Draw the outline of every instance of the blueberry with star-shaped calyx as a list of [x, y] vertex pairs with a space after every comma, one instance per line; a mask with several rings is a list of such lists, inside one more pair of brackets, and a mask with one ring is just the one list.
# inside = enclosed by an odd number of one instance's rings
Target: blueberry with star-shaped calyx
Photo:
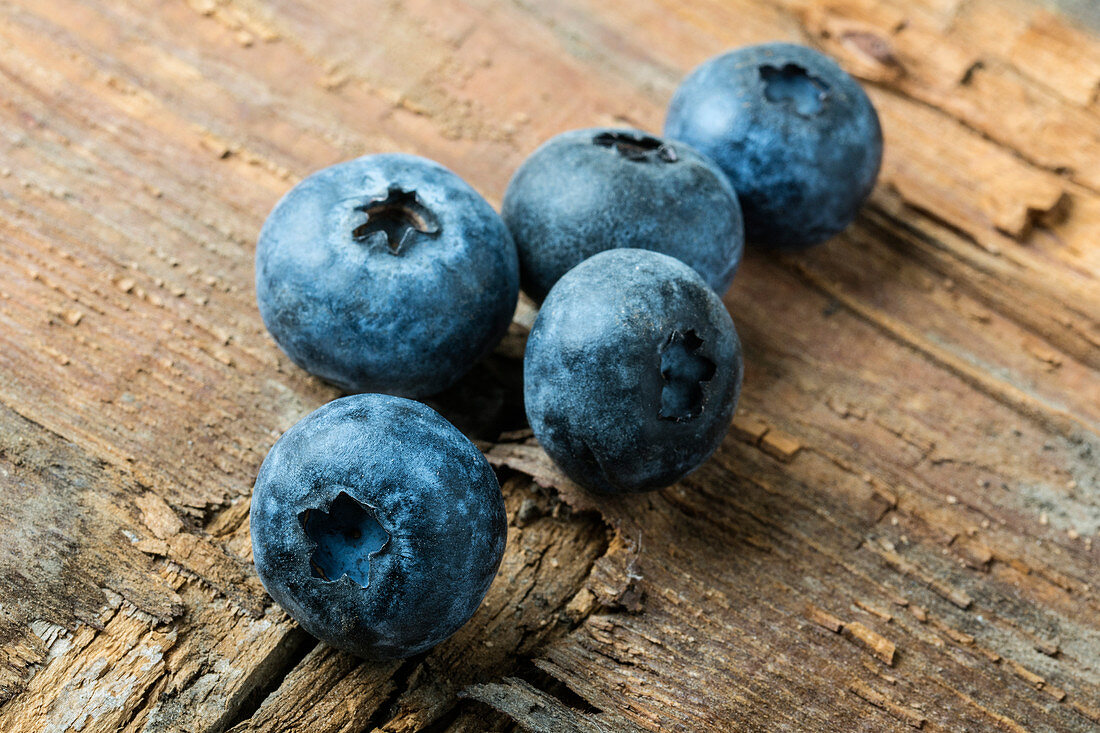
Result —
[[874, 186], [882, 162], [883, 140], [879, 119], [870, 99], [857, 82], [828, 57], [809, 47], [786, 43], [767, 43], [738, 49], [706, 61], [684, 79], [671, 100], [664, 129], [665, 136], [691, 145], [714, 160], [725, 173], [739, 198], [748, 244], [762, 248], [783, 251], [800, 250], [822, 242], [844, 229], [852, 221]]
[[504, 551], [507, 522], [499, 483], [483, 454], [452, 425], [427, 406], [411, 400], [379, 394], [359, 394], [332, 401], [299, 421], [276, 442], [261, 466], [251, 501], [250, 528], [255, 566], [267, 592], [308, 632], [333, 646], [373, 660], [400, 658], [420, 653], [449, 637], [474, 614], [495, 576]]
[[505, 194], [501, 212], [519, 252], [522, 289], [531, 297], [541, 301], [557, 281], [574, 266], [598, 252], [616, 248], [641, 248], [673, 256], [694, 268], [718, 294], [726, 292], [742, 259], [744, 233], [737, 196], [719, 167], [684, 143], [662, 139], [634, 129], [596, 128], [564, 132], [541, 145], [516, 171]]
[[623, 494], [655, 490], [675, 483], [700, 465], [713, 453], [726, 433], [738, 398], [743, 371], [741, 346], [731, 318], [719, 298], [696, 271], [672, 257], [645, 250], [624, 248], [600, 252], [573, 268], [556, 283], [542, 305], [528, 339], [524, 361], [524, 396], [527, 415], [536, 438], [556, 464], [573, 480], [596, 493]]
[[448, 169], [424, 158], [401, 154], [370, 155], [321, 170], [298, 183], [274, 208], [261, 231], [256, 254], [256, 292], [263, 321], [278, 344], [300, 367], [350, 392], [376, 391], [411, 397], [432, 395], [448, 387], [497, 344], [509, 325], [518, 296], [518, 262], [514, 244], [500, 217], [478, 193]]

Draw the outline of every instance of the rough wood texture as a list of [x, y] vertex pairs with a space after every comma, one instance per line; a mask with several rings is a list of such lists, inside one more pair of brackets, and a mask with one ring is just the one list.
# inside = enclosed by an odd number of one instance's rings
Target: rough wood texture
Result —
[[[14, 731], [277, 731], [684, 730], [1095, 730], [1100, 724], [1100, 468], [1100, 39], [1087, 26], [1021, 0], [699, 0], [353, 2], [346, 0], [0, 0], [0, 729]], [[289, 185], [315, 168], [367, 152], [404, 149], [440, 159], [497, 202], [512, 170], [545, 137], [571, 127], [620, 122], [659, 130], [663, 105], [686, 69], [727, 47], [781, 37], [820, 46], [865, 81], [882, 116], [888, 145], [881, 183], [857, 224], [826, 246], [798, 257], [749, 256], [727, 298], [749, 360], [741, 411], [716, 458], [676, 488], [630, 500], [596, 501], [568, 485], [525, 432], [516, 394], [528, 305], [497, 355], [436, 404], [480, 440], [503, 477], [511, 530], [503, 571], [474, 621], [441, 648], [406, 663], [366, 664], [313, 643], [266, 597], [250, 565], [247, 501], [258, 464], [278, 433], [337, 393], [290, 365], [265, 334], [252, 300], [252, 245], [265, 214]]]

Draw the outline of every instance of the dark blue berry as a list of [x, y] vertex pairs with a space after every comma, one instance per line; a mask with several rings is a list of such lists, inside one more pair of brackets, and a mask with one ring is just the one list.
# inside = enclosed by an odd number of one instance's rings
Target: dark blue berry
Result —
[[259, 576], [270, 595], [307, 631], [330, 645], [372, 659], [406, 658], [438, 644], [459, 629], [475, 612], [497, 572], [506, 541], [506, 519], [501, 491], [494, 474], [481, 452], [447, 421], [423, 404], [387, 395], [363, 394], [337, 399], [307, 416], [281, 436], [262, 464], [252, 498], [250, 524], [254, 559]]
[[518, 297], [518, 265], [515, 249], [506, 227], [490, 205], [457, 175], [431, 161], [407, 154], [370, 155], [319, 171], [300, 182], [276, 206], [262, 229], [256, 255], [256, 287], [261, 316], [277, 343], [299, 366], [349, 392], [374, 391], [410, 396], [432, 395], [452, 384], [499, 341], [508, 326]]
[[704, 462], [718, 446], [726, 432], [738, 397], [743, 371], [741, 347], [732, 321], [721, 301], [696, 272], [672, 257], [637, 249], [614, 249], [589, 258], [562, 277], [546, 297], [527, 342], [524, 369], [526, 411], [534, 433], [551, 458], [577, 483], [600, 493], [625, 493], [652, 490], [672, 484]]
[[638, 130], [604, 129], [573, 130], [551, 139], [532, 154], [516, 172], [506, 191], [502, 213], [519, 250], [522, 287], [532, 297], [540, 301], [563, 274], [585, 259], [603, 250], [626, 247], [646, 249], [674, 256], [694, 268], [718, 293], [725, 293], [742, 258], [744, 234], [737, 198], [725, 177], [714, 164], [683, 143], [669, 143]]
[[824, 241], [848, 226], [873, 188], [882, 158], [882, 136], [877, 113], [860, 85], [829, 58], [807, 47], [784, 43], [770, 43], [732, 51], [704, 62], [683, 81], [671, 101], [663, 134], [670, 139], [683, 140], [714, 160], [728, 176], [741, 201], [747, 239], [751, 245], [780, 250], [798, 250]]

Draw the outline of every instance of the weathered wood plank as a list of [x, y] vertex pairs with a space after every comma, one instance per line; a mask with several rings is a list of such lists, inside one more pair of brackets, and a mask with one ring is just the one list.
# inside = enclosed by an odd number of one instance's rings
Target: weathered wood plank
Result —
[[[1100, 618], [1094, 542], [1100, 525], [1100, 41], [1092, 32], [1022, 0], [591, 2], [224, 0], [6, 0], [0, 3], [0, 313], [0, 728], [14, 730], [473, 730], [572, 726], [575, 730], [775, 728], [822, 730], [1089, 730], [1100, 724]], [[440, 159], [497, 202], [515, 165], [545, 137], [572, 126], [627, 123], [659, 130], [663, 104], [686, 69], [729, 46], [780, 37], [817, 44], [866, 81], [883, 117], [888, 149], [881, 183], [860, 222], [825, 247], [795, 258], [748, 257], [727, 300], [748, 352], [746, 386], [736, 427], [708, 466], [673, 489], [628, 501], [596, 501], [577, 492], [524, 435], [497, 436], [523, 424], [515, 397], [524, 326], [517, 325], [497, 358], [436, 404], [483, 441], [503, 475], [512, 533], [502, 573], [474, 622], [437, 651], [403, 664], [369, 665], [313, 644], [267, 598], [251, 570], [246, 503], [258, 463], [279, 432], [337, 393], [291, 366], [264, 333], [252, 300], [251, 247], [266, 211], [293, 182], [317, 167], [365, 152], [404, 149]]]

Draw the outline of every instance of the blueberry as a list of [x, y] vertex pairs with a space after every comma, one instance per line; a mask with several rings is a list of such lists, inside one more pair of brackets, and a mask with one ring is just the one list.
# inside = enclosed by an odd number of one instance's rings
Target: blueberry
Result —
[[519, 250], [522, 287], [533, 299], [542, 300], [557, 280], [575, 265], [602, 250], [627, 247], [657, 251], [677, 258], [696, 269], [715, 291], [725, 293], [742, 258], [744, 235], [739, 206], [728, 181], [715, 164], [684, 144], [670, 143], [636, 130], [599, 128], [573, 131], [556, 136], [536, 150], [519, 168], [506, 190], [502, 213]]
[[671, 100], [664, 132], [667, 137], [687, 142], [716, 161], [737, 191], [744, 214], [746, 237], [751, 245], [780, 250], [798, 250], [824, 241], [848, 226], [873, 188], [882, 158], [882, 136], [877, 113], [860, 85], [829, 58], [807, 47], [784, 43], [770, 43], [736, 50], [704, 62], [684, 80]]
[[695, 271], [672, 257], [640, 249], [615, 249], [592, 256], [562, 277], [546, 297], [529, 337], [524, 362], [525, 404], [531, 427], [547, 453], [575, 482], [598, 493], [626, 493], [652, 490], [672, 484], [703, 463], [718, 446], [727, 430], [739, 393], [743, 370], [741, 347], [732, 320], [718, 297]]
[[251, 503], [250, 525], [255, 566], [267, 591], [307, 631], [328, 644], [369, 659], [405, 658], [425, 650], [448, 638], [474, 614], [490, 585], [501, 562], [506, 537], [506, 519], [501, 491], [493, 472], [480, 451], [446, 420], [425, 405], [402, 398], [376, 394], [360, 394], [332, 401], [301, 420], [276, 442], [261, 466]]
[[437, 393], [452, 384], [499, 342], [510, 322], [518, 296], [518, 262], [511, 236], [491, 206], [458, 176], [433, 161], [400, 153], [366, 156], [318, 171], [300, 182], [274, 207], [260, 235], [256, 256], [256, 295], [264, 323], [281, 348], [301, 367], [349, 392], [374, 391], [416, 397]]

